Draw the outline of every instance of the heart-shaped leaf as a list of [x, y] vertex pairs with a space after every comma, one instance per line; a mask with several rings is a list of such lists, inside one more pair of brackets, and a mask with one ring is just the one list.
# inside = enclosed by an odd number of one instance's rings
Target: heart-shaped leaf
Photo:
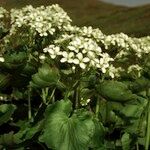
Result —
[[34, 74], [32, 77], [32, 81], [30, 83], [32, 87], [37, 88], [43, 88], [47, 87], [56, 86], [58, 82], [59, 78], [59, 75], [57, 70], [53, 68], [51, 68], [48, 64], [44, 64], [40, 69], [39, 67], [38, 73]]
[[18, 72], [22, 71], [26, 65], [27, 59], [27, 54], [24, 52], [20, 52], [18, 53], [8, 54], [4, 55], [5, 61], [6, 62], [2, 63], [0, 67], [5, 71], [13, 74], [14, 73], [17, 71]]
[[95, 128], [94, 123], [91, 117], [87, 112], [83, 112], [79, 114], [74, 112], [72, 116], [70, 116], [70, 114], [72, 110], [71, 106], [71, 102], [67, 100], [62, 100], [60, 101], [55, 103], [55, 104], [48, 106], [45, 115], [45, 126], [43, 132], [43, 133], [40, 137], [40, 141], [45, 143], [49, 148], [52, 148], [58, 150], [87, 150], [94, 132]]

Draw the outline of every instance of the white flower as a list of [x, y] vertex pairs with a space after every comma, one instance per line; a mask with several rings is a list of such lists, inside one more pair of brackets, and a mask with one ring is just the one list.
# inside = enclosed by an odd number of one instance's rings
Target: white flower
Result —
[[63, 63], [65, 62], [72, 63], [73, 63], [73, 61], [74, 53], [72, 52], [68, 53], [66, 51], [62, 52], [62, 54], [63, 58], [59, 61]]
[[83, 69], [87, 68], [86, 67], [86, 64], [84, 64], [90, 61], [91, 60], [87, 57], [83, 57], [83, 54], [81, 53], [79, 53], [75, 56], [77, 56], [77, 58], [73, 60], [74, 64], [79, 64], [79, 66]]
[[72, 51], [75, 51], [76, 49], [76, 47], [72, 46], [69, 45], [67, 48]]
[[3, 57], [0, 57], [0, 62], [4, 62], [5, 61]]
[[77, 37], [76, 37], [74, 41], [71, 42], [71, 44], [77, 46], [77, 47], [82, 44], [81, 39]]
[[80, 102], [82, 106], [84, 106], [88, 105], [88, 103], [92, 100], [90, 99], [81, 98]]
[[41, 55], [40, 54], [39, 59], [44, 60], [46, 59], [45, 55]]
[[[41, 32], [40, 34], [41, 38], [43, 36], [47, 36], [49, 34], [46, 32]], [[38, 31], [40, 31], [39, 29]]]
[[128, 72], [130, 74], [131, 72], [131, 76], [133, 72], [134, 74], [133, 73], [134, 77], [136, 74], [136, 77], [140, 77], [141, 75], [142, 67], [140, 67], [137, 63], [136, 65], [132, 65], [128, 67], [127, 74]]
[[0, 7], [0, 19], [5, 17], [8, 13], [7, 10], [6, 10], [2, 7]]
[[112, 65], [110, 65], [109, 68], [108, 72], [110, 77], [112, 78], [119, 77], [121, 75], [118, 73], [124, 70], [121, 68], [122, 67], [116, 68]]
[[60, 49], [60, 47], [54, 45], [50, 45], [49, 47], [43, 49], [44, 54], [45, 53], [49, 53], [50, 57], [53, 59], [57, 58], [56, 57], [56, 56], [61, 54]]
[[88, 58], [93, 59], [96, 57], [95, 53], [91, 51], [90, 50], [87, 54]]

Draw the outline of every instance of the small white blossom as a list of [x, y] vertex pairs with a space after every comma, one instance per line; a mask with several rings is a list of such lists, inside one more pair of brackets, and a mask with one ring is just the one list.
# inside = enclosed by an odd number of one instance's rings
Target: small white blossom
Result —
[[56, 56], [61, 54], [60, 49], [60, 47], [54, 45], [50, 45], [49, 47], [43, 49], [44, 54], [45, 53], [49, 53], [50, 57], [53, 59], [57, 58], [56, 57]]
[[73, 60], [74, 64], [79, 64], [79, 66], [83, 69], [87, 68], [86, 67], [86, 63], [90, 61], [91, 60], [87, 57], [83, 57], [83, 54], [81, 53], [79, 53], [75, 56], [77, 56], [77, 58]]
[[4, 58], [0, 56], [0, 62], [4, 62], [6, 60]]
[[108, 73], [111, 78], [120, 77], [120, 72], [124, 71], [123, 70], [121, 67], [117, 68], [116, 68], [112, 65], [110, 65], [108, 71]]
[[139, 78], [141, 75], [142, 68], [137, 64], [136, 65], [132, 65], [128, 67], [128, 71], [127, 72], [129, 73], [136, 72]]
[[91, 100], [92, 99], [89, 99], [81, 98], [80, 103], [82, 106], [87, 106], [88, 104]]
[[41, 55], [40, 54], [39, 59], [44, 60], [46, 59], [46, 56], [45, 55]]
[[68, 53], [66, 51], [62, 52], [62, 54], [63, 58], [59, 61], [63, 63], [65, 62], [72, 63], [73, 63], [73, 61], [74, 53], [72, 52]]

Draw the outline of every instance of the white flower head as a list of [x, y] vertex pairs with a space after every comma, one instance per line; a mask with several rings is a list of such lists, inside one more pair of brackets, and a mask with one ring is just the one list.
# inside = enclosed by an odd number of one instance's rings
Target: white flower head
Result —
[[43, 49], [44, 54], [45, 53], [49, 53], [50, 57], [53, 59], [57, 58], [56, 57], [56, 56], [61, 55], [60, 47], [54, 45], [50, 45], [50, 46]]
[[78, 57], [73, 60], [74, 64], [77, 64], [83, 69], [87, 68], [86, 67], [86, 63], [87, 63], [91, 60], [87, 57], [83, 57], [83, 54], [81, 53], [79, 53], [75, 56]]
[[135, 72], [139, 78], [141, 75], [142, 67], [141, 67], [137, 64], [134, 65], [132, 65], [128, 67], [128, 71], [126, 72], [130, 73]]
[[73, 63], [73, 61], [74, 53], [72, 52], [68, 53], [66, 51], [62, 52], [63, 59], [62, 57], [60, 61], [60, 62], [65, 63], [63, 62]]
[[0, 58], [0, 62], [4, 62], [5, 60], [1, 55]]
[[125, 71], [121, 68], [122, 67], [116, 68], [112, 65], [110, 65], [108, 71], [108, 73], [111, 78], [120, 77], [120, 72]]
[[39, 59], [44, 60], [46, 59], [46, 57], [43, 53], [43, 55], [41, 55], [40, 54]]
[[80, 103], [82, 106], [87, 106], [88, 104], [91, 100], [92, 99], [89, 99], [81, 98]]

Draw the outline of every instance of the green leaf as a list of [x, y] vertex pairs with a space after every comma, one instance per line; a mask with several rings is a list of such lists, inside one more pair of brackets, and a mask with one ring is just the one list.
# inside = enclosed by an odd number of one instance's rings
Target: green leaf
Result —
[[0, 135], [0, 143], [1, 145], [10, 146], [14, 144], [18, 141], [20, 140], [14, 137], [14, 132], [10, 132], [2, 135]]
[[132, 120], [132, 122], [140, 118], [145, 109], [147, 105], [147, 101], [146, 99], [142, 99], [142, 101], [140, 103], [138, 102], [134, 104], [127, 104], [121, 107], [122, 106], [118, 107], [114, 107], [113, 109], [114, 113], [115, 111], [117, 115], [123, 119], [125, 119], [125, 122], [127, 118], [129, 120], [127, 121]]
[[9, 74], [5, 75], [6, 74], [0, 74], [0, 89], [6, 88], [9, 83], [10, 79], [10, 75]]
[[39, 67], [38, 73], [34, 74], [32, 77], [32, 81], [30, 83], [31, 86], [35, 88], [43, 88], [47, 87], [56, 86], [59, 80], [59, 74], [57, 70], [53, 68], [51, 68], [48, 64], [44, 64], [40, 69]]
[[150, 80], [146, 78], [142, 77], [143, 78], [140, 78], [136, 80], [132, 83], [131, 83], [130, 87], [132, 91], [137, 92], [139, 92], [150, 88]]
[[45, 81], [50, 82], [57, 82], [59, 78], [59, 74], [57, 69], [56, 68], [52, 68], [47, 64], [46, 64], [41, 68], [40, 68], [38, 73], [39, 77]]
[[58, 150], [87, 150], [92, 136], [93, 136], [95, 127], [92, 119], [90, 115], [86, 112], [80, 111], [82, 113], [74, 113], [71, 117], [70, 114], [72, 110], [70, 101], [61, 100], [61, 101], [55, 103], [55, 104], [48, 106], [45, 115], [45, 126], [42, 134], [39, 139], [40, 141], [45, 143], [49, 148], [52, 148]]
[[14, 112], [16, 108], [16, 106], [12, 104], [4, 104], [0, 105], [0, 125], [2, 125], [2, 124], [7, 122], [7, 120], [8, 122], [11, 116]]
[[96, 88], [98, 92], [102, 97], [106, 98], [106, 100], [111, 101], [121, 102], [125, 102], [133, 100], [136, 100], [137, 98], [138, 97], [134, 94], [132, 94], [132, 93], [124, 83], [116, 81], [105, 81], [101, 83], [96, 87]]
[[23, 70], [22, 69], [22, 74], [30, 76], [31, 75], [35, 74], [37, 71], [36, 64], [35, 64], [32, 62], [29, 63], [28, 62]]
[[124, 133], [121, 139], [122, 145], [122, 149], [125, 150], [130, 150], [130, 144], [131, 140], [130, 139], [130, 135], [128, 133]]
[[103, 126], [101, 122], [99, 122], [96, 120], [94, 120], [95, 127], [95, 131], [93, 136], [91, 144], [92, 144], [92, 148], [98, 148], [103, 147], [104, 141], [104, 135], [105, 131]]
[[124, 108], [120, 111], [128, 117], [139, 118], [144, 110], [145, 109], [144, 105], [140, 104], [139, 105], [138, 104], [134, 105], [128, 105], [124, 107]]
[[21, 142], [31, 139], [36, 133], [40, 131], [43, 124], [43, 119], [42, 121], [40, 121], [36, 124], [33, 126], [28, 122], [22, 121], [21, 120], [18, 124], [20, 127], [19, 133], [18, 131], [15, 135], [14, 133], [14, 138], [17, 139], [23, 139], [19, 142]]
[[20, 144], [26, 141], [31, 139], [31, 137], [32, 139], [34, 135], [42, 129], [43, 120], [39, 122], [35, 125], [33, 127], [29, 122], [25, 121], [19, 121], [16, 125], [21, 128], [20, 129], [17, 133], [12, 132], [14, 131], [1, 135], [0, 136], [0, 144], [3, 145], [8, 146], [18, 144]]
[[8, 54], [4, 55], [5, 61], [2, 65], [1, 63], [1, 68], [6, 71], [12, 73], [17, 72], [15, 71], [19, 71], [19, 72], [23, 70], [26, 65], [27, 60], [27, 56], [25, 52], [21, 52], [17, 53], [16, 52], [12, 54]]

